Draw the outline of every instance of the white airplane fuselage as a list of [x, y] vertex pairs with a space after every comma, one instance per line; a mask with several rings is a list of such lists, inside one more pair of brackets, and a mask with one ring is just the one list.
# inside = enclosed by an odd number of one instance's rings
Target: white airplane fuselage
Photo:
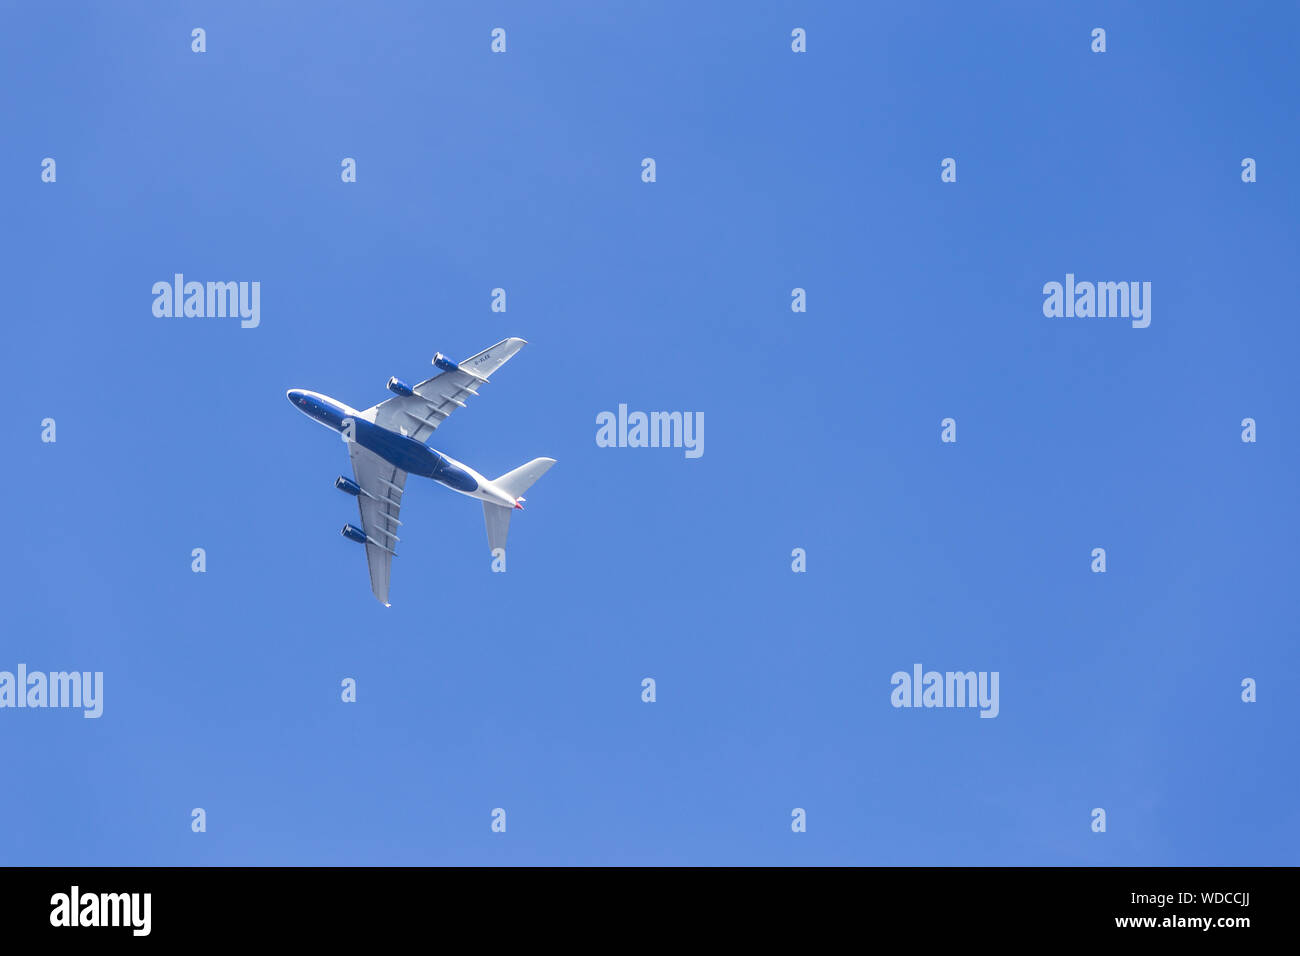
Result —
[[472, 468], [411, 437], [376, 424], [373, 412], [362, 412], [320, 393], [301, 389], [290, 389], [286, 394], [291, 403], [309, 417], [355, 442], [405, 472], [429, 478], [461, 494], [507, 508], [522, 509], [521, 499], [511, 495]]

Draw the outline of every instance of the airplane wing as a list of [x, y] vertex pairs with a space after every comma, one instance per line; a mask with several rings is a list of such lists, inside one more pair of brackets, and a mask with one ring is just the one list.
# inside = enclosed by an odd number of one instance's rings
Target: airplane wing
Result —
[[396, 533], [401, 499], [407, 474], [358, 444], [350, 442], [349, 449], [356, 483], [361, 487], [361, 494], [357, 496], [363, 529], [367, 539], [365, 546], [372, 587], [375, 596], [387, 606], [391, 565], [398, 539]]
[[442, 372], [414, 387], [412, 395], [391, 398], [366, 411], [375, 413], [374, 421], [378, 425], [410, 436], [421, 442], [427, 441], [434, 431], [456, 408], [464, 407], [468, 398], [478, 394], [478, 387], [486, 383], [489, 376], [509, 360], [526, 342], [519, 338], [508, 338], [461, 362], [456, 370]]

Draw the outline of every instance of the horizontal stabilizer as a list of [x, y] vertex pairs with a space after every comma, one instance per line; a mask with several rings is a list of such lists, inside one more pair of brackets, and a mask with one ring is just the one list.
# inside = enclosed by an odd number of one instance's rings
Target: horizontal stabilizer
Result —
[[548, 458], [537, 458], [497, 478], [494, 483], [509, 495], [517, 498], [522, 495], [555, 464], [556, 459]]
[[[497, 478], [493, 484], [516, 500], [515, 508], [523, 508], [518, 502], [526, 491], [556, 463], [554, 458], [537, 458]], [[505, 550], [510, 521], [514, 508], [484, 501], [483, 507], [490, 550], [494, 553], [499, 549]]]
[[483, 506], [490, 551], [495, 555], [498, 549], [505, 550], [510, 521], [513, 513], [513, 509], [487, 502], [483, 502]]

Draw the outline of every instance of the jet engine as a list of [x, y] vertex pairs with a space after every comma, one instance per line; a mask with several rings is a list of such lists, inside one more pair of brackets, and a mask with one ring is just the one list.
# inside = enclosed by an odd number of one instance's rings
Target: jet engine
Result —
[[459, 371], [460, 368], [458, 364], [447, 358], [440, 352], [435, 354], [433, 361], [433, 365], [444, 371]]
[[363, 531], [349, 524], [345, 524], [340, 533], [346, 538], [358, 543], [366, 543], [367, 538]]
[[401, 396], [408, 397], [413, 394], [413, 389], [408, 385], [395, 377], [390, 377], [387, 383], [387, 388], [396, 394]]
[[333, 484], [338, 489], [355, 497], [360, 495], [361, 489], [359, 485], [353, 481], [343, 476], [339, 476]]

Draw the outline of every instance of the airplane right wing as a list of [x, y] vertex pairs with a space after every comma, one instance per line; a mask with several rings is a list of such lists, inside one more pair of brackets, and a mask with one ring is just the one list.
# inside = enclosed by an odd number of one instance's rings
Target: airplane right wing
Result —
[[392, 557], [396, 555], [398, 515], [407, 474], [353, 441], [349, 446], [355, 479], [362, 491], [357, 497], [366, 542], [365, 546], [373, 593], [384, 605], [389, 606], [388, 597]]

